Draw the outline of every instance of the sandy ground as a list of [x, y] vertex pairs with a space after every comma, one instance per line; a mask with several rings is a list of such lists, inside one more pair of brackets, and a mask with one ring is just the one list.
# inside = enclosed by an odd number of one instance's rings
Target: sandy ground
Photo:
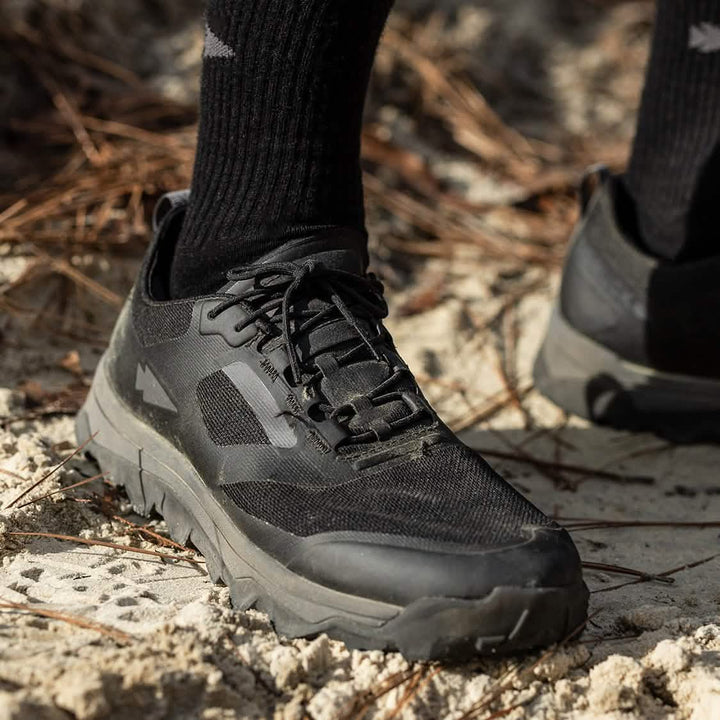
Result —
[[[587, 569], [592, 618], [581, 639], [544, 656], [484, 661], [460, 667], [408, 665], [399, 655], [353, 651], [323, 637], [311, 641], [277, 638], [263, 614], [232, 611], [226, 589], [212, 584], [201, 565], [55, 539], [7, 534], [42, 531], [111, 541], [132, 548], [159, 549], [154, 541], [144, 542], [114, 515], [145, 524], [132, 513], [126, 499], [98, 482], [1, 512], [2, 562], [0, 573], [0, 602], [28, 604], [103, 624], [90, 629], [8, 608], [0, 616], [0, 718], [218, 718], [271, 717], [292, 719], [498, 717], [492, 713], [506, 709], [508, 718], [684, 718], [714, 720], [720, 716], [720, 568], [718, 528], [636, 527], [573, 531], [584, 561], [618, 564], [656, 575], [707, 559], [702, 565], [675, 572], [671, 582], [650, 581], [631, 584], [633, 577]], [[522, 458], [510, 460], [490, 455], [491, 462], [543, 509], [560, 517], [644, 521], [718, 521], [720, 506], [716, 447], [671, 447], [653, 437], [610, 432], [570, 418], [532, 391], [519, 409], [513, 407], [464, 431], [465, 440], [475, 448]], [[428, 263], [428, 276], [453, 292], [431, 310], [391, 321], [399, 345], [446, 420], [462, 427], [505, 391], [499, 367], [508, 360], [501, 327], [480, 333], [474, 328], [496, 316], [504, 301], [501, 267], [478, 274], [472, 262], [435, 260]], [[72, 416], [38, 422], [14, 422], [0, 432], [0, 502], [5, 506], [50, 469], [74, 446]], [[2, 354], [0, 416], [18, 416], [24, 407], [23, 395], [13, 388], [30, 374], [48, 388], [67, 382], [67, 341], [39, 336], [35, 344], [25, 336], [22, 352]], [[531, 363], [552, 303], [553, 288], [545, 286], [521, 302], [510, 318], [518, 337], [514, 365], [521, 390], [529, 381]], [[73, 460], [24, 498], [23, 502], [91, 476], [96, 470], [86, 461]], [[621, 478], [599, 478], [562, 469], [569, 464], [610, 472]], [[411, 304], [418, 289], [391, 297], [398, 316]], [[81, 356], [82, 367], [91, 368], [100, 349], [87, 349]], [[528, 457], [557, 463], [550, 470], [527, 463]], [[0, 265], [7, 275], [19, 272], [21, 263]], [[107, 627], [128, 634], [120, 639], [105, 634]], [[155, 518], [151, 526], [162, 534], [163, 522]], [[120, 272], [125, 284], [133, 269]]]

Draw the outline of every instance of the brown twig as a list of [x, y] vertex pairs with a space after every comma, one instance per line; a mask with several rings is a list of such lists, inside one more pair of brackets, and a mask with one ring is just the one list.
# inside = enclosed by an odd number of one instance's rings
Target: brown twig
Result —
[[590, 478], [608, 480], [625, 484], [633, 484], [650, 485], [654, 484], [655, 479], [649, 476], [625, 474], [590, 468], [577, 465], [543, 460], [527, 455], [520, 457], [516, 454], [490, 449], [475, 449], [484, 456], [532, 464], [538, 468], [551, 469], [586, 476]]
[[42, 259], [56, 272], [67, 277], [72, 280], [77, 284], [83, 286], [93, 294], [107, 303], [115, 307], [121, 307], [124, 301], [120, 296], [102, 285], [74, 267], [67, 260], [54, 258], [36, 247], [31, 247], [31, 249], [36, 255]]
[[560, 516], [553, 518], [558, 522], [562, 523], [565, 529], [574, 531], [587, 530], [617, 528], [651, 527], [682, 528], [694, 528], [699, 529], [720, 527], [720, 521], [671, 521], [673, 520], [659, 521], [621, 520], [561, 517]]
[[427, 672], [427, 668], [423, 667], [420, 672], [412, 678], [405, 690], [405, 691], [393, 710], [383, 719], [385, 720], [390, 720], [396, 716], [407, 703], [413, 695]]
[[401, 685], [411, 680], [419, 674], [423, 673], [425, 669], [421, 668], [396, 673], [387, 678], [378, 685], [358, 694], [350, 703], [348, 709], [342, 717], [342, 720], [363, 720], [369, 709], [379, 699]]
[[88, 484], [99, 479], [106, 477], [105, 473], [99, 474], [70, 485], [62, 487], [58, 489], [35, 498], [19, 505], [16, 507], [19, 509], [35, 503], [60, 493], [68, 491]]
[[89, 437], [86, 441], [79, 446], [67, 457], [24, 491], [2, 509], [7, 510], [15, 506], [22, 498], [26, 496], [69, 462], [74, 457], [78, 454], [96, 437], [97, 432]]
[[111, 518], [125, 524], [140, 533], [154, 540], [163, 546], [172, 547], [179, 550], [193, 554], [197, 554], [196, 551], [161, 535], [151, 530], [147, 526], [142, 526], [118, 515], [112, 515]]
[[34, 67], [36, 74], [49, 93], [54, 104], [73, 132], [80, 146], [92, 165], [99, 165], [103, 164], [103, 157], [90, 137], [77, 110], [56, 81], [48, 74], [38, 67]]
[[126, 546], [121, 544], [104, 541], [87, 539], [75, 536], [43, 532], [28, 532], [12, 531], [5, 534], [9, 536], [41, 537], [80, 543], [90, 546], [98, 546], [105, 547], [127, 552], [147, 555], [174, 562], [181, 561], [196, 565], [202, 564], [204, 561], [191, 558], [187, 558], [151, 550]]
[[103, 624], [72, 615], [30, 605], [12, 602], [0, 598], [0, 609], [10, 609], [28, 613], [38, 616], [65, 622], [72, 625], [100, 633], [121, 642], [127, 642], [132, 639], [130, 635], [124, 632]]
[[[513, 403], [513, 397], [504, 390], [487, 399], [485, 403], [479, 407], [471, 410], [468, 414], [449, 423], [454, 432], [459, 432], [479, 423], [486, 421]], [[522, 398], [533, 389], [531, 384], [517, 389], [517, 395]]]
[[516, 444], [509, 440], [509, 438], [502, 433], [491, 429], [490, 432], [508, 446], [509, 446], [519, 459], [535, 466], [537, 470], [555, 484], [558, 488], [575, 491], [577, 488], [577, 482], [564, 477], [556, 463], [540, 466], [535, 463], [533, 457]]
[[440, 664], [427, 674], [419, 675], [411, 684], [397, 704], [383, 720], [391, 720], [399, 714], [402, 710], [413, 698], [417, 696], [421, 689], [425, 687], [429, 682], [444, 669]]
[[657, 581], [669, 584], [674, 583], [674, 579], [663, 575], [659, 575], [617, 565], [597, 562], [585, 561], [581, 561], [584, 568], [597, 570], [612, 573], [630, 575], [640, 578], [644, 581]]
[[[658, 574], [658, 577], [669, 577], [682, 571], [695, 568], [713, 560], [718, 557], [720, 557], [720, 552], [697, 561], [679, 566], [670, 570]], [[635, 580], [613, 586], [592, 590], [590, 594], [613, 591], [627, 586], [646, 582], [651, 578], [639, 578]]]
[[506, 690], [510, 689], [512, 683], [521, 673], [530, 673], [546, 660], [553, 656], [559, 649], [581, 634], [589, 622], [603, 610], [598, 609], [590, 615], [559, 642], [545, 651], [526, 668], [519, 667], [513, 668], [498, 680], [485, 697], [480, 700], [456, 720], [474, 720], [480, 712], [488, 709]]
[[27, 479], [17, 473], [14, 472], [6, 469], [0, 468], [0, 474], [3, 474], [9, 477], [23, 481], [23, 483]]
[[532, 429], [534, 422], [530, 414], [524, 405], [518, 391], [516, 354], [518, 339], [518, 329], [514, 309], [515, 311], [516, 303], [506, 305], [501, 316], [501, 345], [497, 352], [497, 364], [500, 377], [517, 410], [523, 417], [526, 431]]

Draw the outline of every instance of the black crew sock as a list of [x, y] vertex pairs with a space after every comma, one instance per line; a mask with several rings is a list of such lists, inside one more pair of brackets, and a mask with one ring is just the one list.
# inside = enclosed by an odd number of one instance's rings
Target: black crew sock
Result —
[[176, 298], [217, 290], [230, 268], [246, 263], [316, 228], [342, 226], [365, 230], [360, 162], [360, 141], [363, 107], [374, 54], [393, 0], [210, 0], [208, 5], [205, 55], [203, 67], [199, 137], [190, 204], [171, 269], [171, 292]]
[[635, 203], [640, 237], [650, 251], [662, 258], [679, 261], [699, 258], [720, 253], [720, 0], [658, 0], [655, 35], [639, 114], [637, 132], [625, 184]]

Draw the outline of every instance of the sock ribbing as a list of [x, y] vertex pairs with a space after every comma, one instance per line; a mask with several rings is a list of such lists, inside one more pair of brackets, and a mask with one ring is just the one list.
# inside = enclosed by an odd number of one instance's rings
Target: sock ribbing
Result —
[[190, 203], [171, 272], [171, 290], [175, 297], [216, 290], [230, 267], [247, 262], [316, 227], [343, 226], [364, 230], [363, 194], [359, 159], [362, 113], [373, 57], [393, 0], [210, 0], [207, 13], [206, 49], [203, 67], [200, 128]]
[[638, 121], [637, 131], [625, 183], [636, 204], [639, 234], [648, 248], [659, 256], [673, 261], [700, 257], [718, 252], [717, 232], [720, 221], [720, 0], [658, 0], [655, 34]]

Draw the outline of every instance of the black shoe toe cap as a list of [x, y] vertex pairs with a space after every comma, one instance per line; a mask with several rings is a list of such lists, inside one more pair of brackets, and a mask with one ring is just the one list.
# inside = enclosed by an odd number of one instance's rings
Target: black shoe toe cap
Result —
[[472, 599], [484, 597], [497, 587], [543, 588], [572, 586], [582, 581], [580, 558], [574, 545], [565, 529], [547, 526], [526, 528], [527, 540], [517, 544], [486, 548], [466, 548], [445, 544], [427, 543], [389, 536], [362, 536], [358, 534], [338, 533], [319, 535], [304, 540], [288, 564], [289, 569], [307, 578], [337, 590], [403, 606], [421, 598], [436, 597]]

